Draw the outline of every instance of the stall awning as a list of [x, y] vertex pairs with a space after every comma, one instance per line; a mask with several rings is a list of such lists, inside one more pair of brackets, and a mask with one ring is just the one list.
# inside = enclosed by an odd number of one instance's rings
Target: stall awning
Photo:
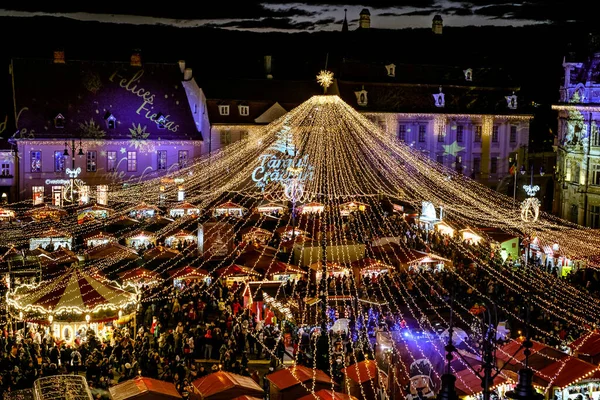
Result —
[[371, 360], [366, 360], [354, 364], [345, 368], [340, 371], [344, 374], [350, 379], [355, 382], [361, 384], [373, 380], [377, 379], [378, 375], [378, 371], [377, 366], [375, 361]]
[[212, 400], [229, 400], [237, 396], [246, 395], [255, 396], [262, 398], [264, 394], [264, 390], [251, 378], [223, 371], [219, 371], [195, 380], [191, 383], [202, 398], [209, 398]]
[[323, 389], [311, 394], [302, 397], [297, 400], [359, 400], [355, 397], [350, 395], [332, 391], [327, 389]]
[[595, 365], [571, 356], [567, 356], [560, 360], [556, 361], [539, 371], [536, 375], [543, 380], [555, 387], [559, 387], [564, 388], [573, 384], [577, 381], [588, 378], [598, 371], [598, 366]]
[[[457, 391], [461, 392], [465, 395], [474, 395], [482, 392], [481, 378], [473, 372], [469, 367], [465, 369], [454, 373], [456, 377], [455, 387]], [[492, 389], [500, 385], [509, 381], [508, 377], [498, 374], [500, 375], [495, 376], [492, 383]]]
[[194, 267], [188, 266], [177, 268], [167, 271], [171, 278], [176, 279], [203, 279], [207, 277], [208, 273], [206, 270]]
[[224, 277], [236, 275], [247, 275], [260, 276], [260, 273], [248, 267], [236, 264], [234, 264], [227, 267], [220, 268], [216, 270], [217, 275]]
[[571, 343], [569, 345], [573, 352], [586, 355], [593, 356], [600, 354], [600, 332], [594, 331], [585, 334]]
[[154, 281], [159, 279], [160, 275], [156, 272], [147, 269], [142, 267], [136, 267], [136, 268], [118, 273], [119, 278], [124, 282], [134, 280], [143, 280]]
[[331, 378], [321, 370], [316, 369], [314, 370], [301, 365], [296, 365], [272, 373], [266, 376], [269, 381], [279, 389], [283, 390], [302, 383], [314, 381], [327, 384], [331, 384], [332, 382]]
[[135, 399], [150, 400], [167, 400], [182, 399], [174, 384], [166, 381], [143, 377], [137, 377], [137, 378], [125, 381], [109, 388], [109, 392], [112, 400], [129, 400], [135, 398]]

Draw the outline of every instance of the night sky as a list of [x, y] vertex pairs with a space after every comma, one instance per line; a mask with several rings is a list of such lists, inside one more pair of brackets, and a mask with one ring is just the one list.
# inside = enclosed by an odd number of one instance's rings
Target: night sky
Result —
[[173, 10], [166, 7], [149, 7], [111, 2], [109, 10], [104, 2], [88, 2], [71, 6], [62, 6], [53, 2], [44, 2], [43, 7], [16, 1], [3, 1], [0, 7], [0, 16], [16, 16], [25, 18], [35, 16], [51, 16], [71, 18], [75, 20], [154, 25], [168, 25], [180, 27], [217, 27], [242, 30], [299, 32], [304, 31], [335, 30], [340, 28], [346, 8], [350, 29], [355, 28], [360, 11], [366, 7], [371, 11], [372, 27], [391, 29], [430, 27], [432, 17], [438, 13], [443, 17], [445, 25], [457, 27], [466, 26], [520, 26], [538, 24], [560, 24], [574, 22], [585, 24], [592, 23], [592, 14], [583, 1], [532, 0], [525, 2], [482, 0], [454, 1], [449, 0], [357, 1], [348, 0], [344, 1], [325, 0], [319, 1], [292, 1], [278, 0], [257, 2], [247, 1], [216, 1], [208, 3], [197, 2], [193, 7], [179, 7]]

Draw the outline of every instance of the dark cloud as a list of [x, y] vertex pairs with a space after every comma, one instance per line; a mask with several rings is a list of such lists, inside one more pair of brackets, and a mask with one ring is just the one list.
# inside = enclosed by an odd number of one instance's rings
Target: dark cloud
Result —
[[267, 0], [262, 3], [269, 4], [297, 4], [299, 3], [308, 5], [321, 6], [362, 6], [371, 9], [387, 9], [395, 7], [416, 7], [420, 8], [433, 6], [436, 2], [435, 0], [354, 0], [339, 1], [331, 0], [308, 0], [304, 1], [300, 0]]
[[376, 15], [379, 16], [425, 16], [434, 14], [440, 12], [440, 8], [428, 8], [430, 9], [417, 10], [409, 12], [402, 13], [392, 12], [386, 12], [378, 14]]
[[450, 7], [443, 10], [443, 13], [451, 15], [464, 16], [468, 16], [473, 15], [473, 10], [469, 7]]
[[251, 29], [259, 29], [298, 30], [313, 30], [316, 26], [323, 25], [328, 25], [336, 21], [334, 18], [329, 18], [312, 21], [295, 22], [290, 18], [265, 18], [260, 20], [251, 20], [233, 21], [220, 24], [214, 23], [209, 25], [213, 27], [224, 28]]
[[477, 15], [486, 16], [494, 18], [508, 18], [513, 17], [514, 13], [518, 7], [513, 5], [507, 4], [503, 4], [499, 5], [494, 5], [481, 7], [474, 10], [474, 14]]

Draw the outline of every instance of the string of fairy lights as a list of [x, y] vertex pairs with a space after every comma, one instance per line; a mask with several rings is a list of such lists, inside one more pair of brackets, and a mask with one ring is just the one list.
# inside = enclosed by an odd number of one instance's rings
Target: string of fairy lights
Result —
[[[157, 244], [138, 255], [118, 246], [103, 257], [84, 261], [86, 272], [114, 277], [133, 269], [148, 267], [154, 280], [177, 268], [192, 264], [215, 278], [230, 278], [235, 265], [246, 267], [242, 281], [257, 280], [252, 286], [241, 285], [237, 289], [262, 294], [264, 282], [257, 276], [269, 277], [279, 263], [309, 267], [307, 276], [318, 292], [323, 290], [327, 311], [344, 309], [364, 323], [355, 329], [362, 340], [350, 341], [350, 351], [355, 361], [363, 351], [376, 354], [376, 347], [369, 339], [369, 313], [363, 314], [363, 303], [377, 316], [388, 315], [393, 326], [409, 319], [426, 340], [422, 343], [396, 334], [386, 326], [381, 331], [394, 338], [391, 353], [398, 356], [397, 373], [393, 374], [394, 385], [404, 387], [410, 378], [408, 365], [431, 354], [442, 361], [445, 357], [444, 342], [435, 329], [434, 318], [446, 329], [450, 326], [444, 317], [450, 306], [444, 300], [448, 292], [434, 271], [423, 270], [417, 275], [405, 274], [405, 279], [394, 269], [415, 267], [410, 262], [412, 251], [404, 241], [407, 232], [422, 241], [419, 230], [400, 217], [392, 219], [383, 198], [418, 210], [424, 200], [442, 208], [450, 225], [480, 232], [485, 245], [475, 248], [451, 237], [447, 247], [455, 254], [471, 259], [482, 276], [503, 285], [511, 295], [528, 296], [529, 304], [555, 320], [584, 332], [593, 330], [600, 314], [600, 304], [583, 291], [546, 273], [531, 273], [523, 269], [498, 268], [482, 255], [493, 240], [477, 227], [489, 227], [536, 242], [539, 248], [558, 246], [562, 255], [592, 268], [600, 268], [600, 233], [542, 212], [535, 222], [523, 222], [518, 203], [473, 181], [455, 171], [447, 169], [407, 145], [391, 140], [388, 134], [336, 96], [315, 96], [279, 119], [243, 139], [183, 167], [160, 175], [151, 173], [145, 181], [111, 185], [108, 217], [79, 223], [76, 217], [79, 207], [72, 205], [65, 208], [72, 215], [21, 226], [0, 226], [0, 246], [23, 248], [33, 239], [46, 237], [50, 226], [75, 238], [86, 238], [100, 230], [120, 239], [138, 232], [147, 232]], [[323, 271], [323, 239], [328, 261], [346, 267], [363, 258], [375, 259], [389, 267], [388, 279], [379, 279], [373, 293], [382, 302], [360, 298], [360, 280], [352, 272], [347, 277], [350, 286], [323, 288], [315, 273]], [[482, 291], [449, 262], [445, 262], [445, 271], [456, 281], [515, 321], [527, 323], [521, 315]], [[145, 274], [136, 285], [141, 306], [190, 294], [194, 287], [188, 285], [175, 294], [144, 284]], [[65, 285], [49, 303], [59, 301], [58, 296], [85, 295], [58, 271], [45, 276], [54, 286], [41, 284], [36, 290], [50, 291]], [[262, 228], [273, 235], [276, 228], [285, 228], [280, 240], [269, 240], [274, 246], [240, 245], [243, 233]], [[319, 305], [310, 305], [302, 298], [295, 319], [302, 326], [319, 325]], [[468, 303], [455, 300], [453, 314], [463, 327], [475, 332], [478, 328]], [[177, 249], [159, 248], [167, 237], [183, 230], [197, 236], [184, 247]], [[171, 209], [181, 206], [180, 185], [185, 189], [185, 201], [199, 209], [197, 215], [169, 219]], [[271, 308], [288, 316], [297, 308], [281, 300], [281, 284], [274, 295], [264, 294]], [[274, 216], [255, 211], [264, 201], [281, 202], [286, 210]], [[530, 326], [541, 339], [560, 340], [557, 334], [534, 323]], [[344, 216], [340, 212], [349, 201], [363, 204], [366, 209]], [[328, 336], [329, 374], [333, 376], [336, 359], [332, 338]], [[17, 293], [10, 293], [12, 306], [34, 313]], [[396, 244], [387, 251], [374, 251], [374, 242], [386, 238]], [[216, 301], [216, 279], [199, 290]], [[29, 211], [32, 202], [22, 202], [11, 206], [19, 215]], [[310, 203], [319, 203], [323, 210], [304, 214], [303, 207]], [[316, 392], [316, 372], [312, 380], [302, 384], [311, 393]], [[295, 178], [293, 191], [295, 199], [286, 198], [286, 186]], [[224, 240], [201, 251], [200, 247], [217, 237]], [[533, 371], [548, 382], [555, 381], [562, 368], [552, 377]], [[290, 199], [296, 204], [298, 216], [289, 212]], [[369, 390], [376, 391], [373, 377], [368, 373]], [[79, 252], [86, 246], [75, 240], [73, 250]], [[551, 299], [542, 290], [554, 284]], [[544, 354], [548, 362], [567, 362]], [[42, 314], [59, 316], [56, 310], [47, 309]], [[432, 377], [439, 382], [441, 373], [434, 368]], [[466, 342], [467, 351], [475, 353], [479, 350]], [[314, 342], [312, 359], [320, 357]], [[223, 216], [215, 216], [218, 207], [224, 207]], [[284, 238], [286, 229], [293, 231], [292, 238]], [[461, 385], [469, 388], [467, 380], [460, 378]], [[328, 311], [325, 323], [333, 324]], [[194, 232], [202, 226], [202, 238]], [[104, 300], [113, 301], [109, 292]], [[360, 385], [363, 397], [367, 389]], [[254, 339], [264, 345], [254, 332]], [[255, 253], [248, 259], [249, 249]]]

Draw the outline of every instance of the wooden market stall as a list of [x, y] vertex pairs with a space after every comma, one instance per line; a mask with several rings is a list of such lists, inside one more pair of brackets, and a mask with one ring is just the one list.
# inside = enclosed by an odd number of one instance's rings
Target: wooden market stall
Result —
[[482, 236], [474, 231], [473, 229], [467, 228], [459, 231], [460, 234], [463, 241], [467, 242], [471, 244], [477, 244], [482, 240]]
[[564, 357], [551, 363], [537, 372], [534, 377], [534, 383], [545, 388], [550, 388], [550, 396], [554, 396], [566, 400], [575, 400], [577, 395], [582, 395], [584, 399], [586, 394], [592, 399], [597, 399], [600, 395], [600, 373], [598, 365], [589, 363], [583, 360], [565, 354]]
[[156, 235], [152, 232], [147, 231], [143, 230], [136, 230], [128, 235], [125, 240], [127, 246], [135, 249], [146, 248], [152, 245], [156, 245], [157, 240]]
[[456, 231], [456, 230], [447, 223], [442, 221], [441, 221], [433, 225], [435, 229], [436, 230], [443, 235], [447, 235], [453, 237]]
[[339, 205], [340, 213], [343, 216], [347, 216], [351, 214], [353, 212], [363, 212], [367, 210], [368, 206], [366, 203], [364, 203], [356, 201], [351, 201]]
[[30, 238], [29, 243], [29, 248], [32, 250], [40, 247], [49, 251], [52, 251], [61, 247], [65, 247], [71, 250], [73, 238], [69, 233], [57, 230], [53, 227], [52, 227], [46, 231], [42, 234], [37, 237]]
[[133, 399], [146, 400], [174, 400], [183, 399], [177, 390], [174, 383], [168, 382], [161, 380], [139, 376], [137, 377], [117, 384], [117, 385], [109, 387], [110, 396], [112, 400], [129, 400]]
[[[455, 388], [460, 397], [469, 396], [476, 398], [480, 395], [483, 390], [481, 386], [482, 382], [480, 377], [473, 372], [469, 367], [453, 373], [456, 377]], [[502, 388], [503, 395], [506, 391], [506, 389], [511, 389], [515, 382], [510, 379], [510, 371], [509, 371], [496, 375], [493, 379], [490, 389], [492, 391], [496, 391]], [[483, 373], [482, 368], [481, 365], [475, 367], [481, 375]], [[505, 395], [499, 398], [506, 398]]]
[[91, 221], [102, 219], [108, 219], [115, 210], [95, 204], [94, 205], [81, 209], [77, 214], [77, 220], [78, 224], [82, 224]]
[[314, 369], [301, 365], [295, 365], [276, 371], [265, 376], [270, 383], [270, 390], [269, 399], [274, 400], [279, 400], [296, 399], [311, 393], [307, 388], [314, 388], [315, 391], [331, 388], [333, 381], [326, 373], [318, 369]]
[[223, 371], [219, 371], [198, 379], [192, 382], [194, 392], [191, 397], [195, 397], [204, 400], [230, 400], [235, 397], [243, 395], [255, 396], [261, 398], [264, 396], [264, 390], [251, 378], [228, 372]]
[[287, 211], [287, 207], [285, 205], [275, 202], [270, 201], [266, 201], [256, 207], [256, 212], [263, 215], [268, 216], [274, 216], [278, 217], [282, 215]]
[[29, 210], [24, 213], [24, 217], [29, 217], [35, 221], [49, 220], [59, 221], [63, 217], [67, 215], [67, 212], [61, 208], [45, 204], [40, 207], [36, 207]]
[[246, 243], [250, 243], [267, 244], [274, 234], [270, 231], [257, 227], [246, 227], [241, 230], [242, 241]]
[[224, 284], [230, 287], [236, 282], [239, 284], [242, 284], [250, 280], [254, 280], [262, 275], [261, 273], [256, 271], [251, 268], [241, 265], [236, 264], [232, 264], [232, 265], [225, 267], [220, 268], [215, 271], [217, 279], [222, 279]]
[[322, 203], [315, 202], [311, 202], [300, 206], [299, 208], [301, 213], [304, 214], [318, 214], [323, 212], [325, 207]]
[[120, 272], [117, 274], [123, 286], [131, 285], [138, 286], [143, 286], [147, 285], [150, 286], [155, 285], [161, 282], [162, 280], [159, 273], [155, 272], [143, 267], [135, 267], [135, 268], [125, 271]]
[[184, 247], [189, 245], [193, 243], [197, 243], [197, 235], [187, 230], [181, 229], [168, 233], [165, 236], [164, 242], [166, 246], [174, 248], [178, 248], [179, 246]]
[[169, 216], [172, 218], [176, 218], [186, 216], [198, 216], [200, 212], [200, 208], [188, 202], [182, 202], [175, 205], [169, 209]]
[[156, 215], [160, 214], [161, 211], [159, 207], [152, 205], [150, 205], [142, 201], [141, 203], [134, 207], [129, 211], [129, 216], [139, 221], [155, 217]]
[[377, 400], [379, 396], [376, 390], [379, 386], [379, 372], [377, 366], [376, 361], [369, 359], [356, 363], [342, 369], [342, 373], [348, 378], [348, 384], [344, 386], [344, 393], [366, 400]]
[[84, 236], [84, 242], [86, 247], [90, 248], [105, 244], [112, 242], [117, 243], [117, 238], [113, 235], [103, 231], [94, 231]]
[[378, 277], [382, 274], [387, 274], [392, 268], [390, 265], [386, 264], [379, 260], [371, 258], [365, 258], [353, 262], [350, 264], [353, 271], [354, 278], [357, 283], [363, 282], [364, 278]]
[[15, 212], [9, 209], [4, 208], [0, 207], [0, 223], [9, 222], [13, 221], [15, 218]]
[[588, 362], [595, 364], [600, 364], [600, 332], [596, 330], [588, 332], [579, 337], [568, 345], [571, 350], [573, 355]]
[[138, 259], [139, 257], [138, 253], [134, 249], [119, 244], [115, 242], [108, 242], [108, 243], [96, 246], [88, 249], [84, 252], [84, 256], [86, 260], [98, 260], [102, 259], [123, 260], [129, 260], [129, 261]]
[[209, 285], [210, 285], [211, 279], [210, 275], [206, 270], [195, 267], [189, 266], [181, 267], [169, 270], [168, 273], [173, 280], [173, 284], [177, 287], [182, 287], [183, 283], [189, 281], [191, 282], [196, 281], [202, 281]]
[[247, 212], [247, 208], [235, 203], [231, 202], [226, 202], [216, 206], [213, 211], [213, 217], [227, 216], [242, 217]]
[[298, 280], [308, 273], [297, 266], [280, 261], [276, 261], [271, 265], [269, 269], [266, 273], [265, 279], [271, 281], [277, 281]]
[[[351, 268], [343, 264], [335, 262], [327, 261], [326, 266], [327, 275], [335, 278], [340, 277], [345, 275], [348, 276], [351, 274]], [[311, 264], [309, 267], [311, 271], [311, 279], [317, 279], [314, 281], [318, 282], [320, 281], [322, 272], [322, 262], [318, 261]]]
[[34, 288], [18, 288], [13, 292], [9, 293], [7, 304], [18, 312], [23, 312], [25, 320], [45, 325], [50, 329], [54, 337], [70, 343], [74, 340], [78, 332], [92, 329], [99, 335], [103, 329], [107, 329], [106, 322], [117, 319], [119, 311], [135, 305], [137, 301], [137, 295], [97, 279], [79, 267], [71, 267], [64, 273], [51, 281], [47, 281]]

